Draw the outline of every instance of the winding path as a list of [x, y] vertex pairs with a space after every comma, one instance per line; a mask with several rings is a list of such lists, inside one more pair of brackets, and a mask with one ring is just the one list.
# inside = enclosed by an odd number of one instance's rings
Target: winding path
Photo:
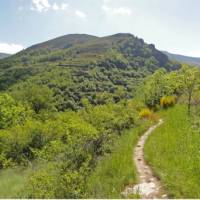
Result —
[[163, 192], [161, 184], [158, 178], [154, 175], [152, 170], [148, 164], [146, 162], [144, 158], [144, 146], [147, 139], [152, 132], [159, 126], [163, 123], [163, 120], [160, 120], [159, 123], [149, 128], [139, 140], [136, 147], [135, 146], [134, 155], [134, 160], [138, 174], [139, 180], [139, 184], [131, 186], [126, 187], [122, 194], [126, 197], [133, 194], [138, 194], [140, 195], [142, 199], [163, 199], [167, 198], [167, 195]]

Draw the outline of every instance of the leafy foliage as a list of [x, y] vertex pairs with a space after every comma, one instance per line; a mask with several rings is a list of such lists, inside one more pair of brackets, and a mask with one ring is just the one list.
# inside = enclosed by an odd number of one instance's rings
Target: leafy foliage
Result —
[[199, 87], [199, 81], [198, 79], [200, 71], [198, 68], [190, 66], [183, 65], [181, 69], [168, 73], [167, 74], [166, 70], [162, 69], [157, 70], [154, 74], [146, 78], [142, 86], [140, 86], [138, 90], [140, 90], [139, 95], [140, 95], [140, 99], [144, 101], [147, 106], [151, 108], [155, 108], [160, 104], [160, 100], [165, 97], [170, 96], [174, 96], [178, 98], [182, 96], [182, 95], [186, 95], [188, 99], [187, 103], [189, 108], [190, 106], [193, 94]]
[[25, 108], [21, 105], [16, 102], [12, 97], [7, 94], [1, 94], [0, 97], [0, 129], [7, 128], [13, 125], [18, 124], [22, 124], [25, 119]]
[[[19, 91], [33, 90], [33, 92], [40, 87], [48, 87], [55, 98], [55, 106], [58, 111], [63, 111], [68, 109], [77, 110], [81, 107], [81, 99], [85, 97], [94, 105], [106, 103], [108, 99], [115, 102], [119, 102], [122, 98], [133, 98], [135, 89], [139, 84], [143, 78], [152, 73], [160, 67], [170, 70], [177, 67], [170, 63], [165, 55], [155, 49], [154, 45], [148, 45], [142, 40], [130, 34], [118, 34], [111, 36], [100, 38], [92, 36], [74, 34], [65, 36], [33, 46], [15, 55], [0, 61], [0, 89], [5, 90], [9, 88], [12, 91]], [[40, 106], [45, 106], [33, 104], [37, 113]], [[27, 100], [31, 92], [28, 93]], [[38, 91], [43, 93], [42, 89]], [[35, 88], [31, 88], [33, 84]], [[117, 94], [121, 92], [121, 96]], [[45, 94], [48, 95], [46, 90]]]
[[[117, 34], [115, 35], [101, 38], [85, 35], [70, 35], [62, 37], [40, 44], [31, 47], [15, 55], [0, 61], [0, 89], [1, 93], [0, 98], [0, 167], [3, 171], [8, 168], [23, 167], [29, 171], [23, 186], [15, 197], [32, 198], [84, 198], [94, 193], [87, 194], [88, 182], [99, 161], [107, 155], [112, 155], [114, 145], [118, 139], [124, 136], [125, 130], [132, 128], [140, 129], [139, 112], [146, 107], [143, 102], [131, 99], [138, 93], [145, 96], [144, 101], [148, 107], [155, 107], [163, 96], [174, 95], [180, 96], [185, 88], [182, 82], [177, 81], [179, 76], [179, 71], [166, 73], [180, 66], [169, 62], [167, 57], [152, 45], [148, 45], [142, 40], [130, 34]], [[128, 183], [128, 176], [131, 172], [126, 171], [124, 179], [120, 181], [117, 187], [118, 193], [123, 184]], [[140, 133], [136, 131], [134, 137], [130, 136], [128, 148], [130, 154], [131, 141], [135, 142]], [[157, 116], [152, 112], [147, 118], [151, 120], [156, 120]], [[138, 87], [147, 75], [153, 75], [146, 79], [143, 86], [137, 90]], [[130, 169], [130, 163], [126, 170]]]
[[173, 96], [166, 96], [162, 97], [160, 101], [160, 105], [164, 108], [167, 108], [175, 105], [176, 101], [176, 98]]
[[[43, 112], [37, 112], [32, 105], [32, 99], [20, 98], [16, 96], [19, 102], [25, 101], [24, 106], [30, 105], [29, 109], [33, 111], [28, 111], [22, 106], [18, 105], [17, 101], [7, 94], [1, 96], [2, 100], [1, 109], [5, 111], [8, 105], [12, 108], [14, 113], [12, 115], [16, 121], [18, 115], [15, 106], [19, 106], [27, 114], [26, 120], [21, 121], [24, 123], [13, 123], [8, 126], [3, 126], [0, 132], [0, 165], [1, 169], [5, 169], [9, 167], [22, 166], [32, 168], [30, 175], [26, 180], [26, 185], [21, 189], [20, 197], [29, 198], [84, 198], [87, 193], [86, 188], [86, 182], [92, 171], [95, 167], [99, 158], [112, 152], [112, 147], [114, 143], [124, 132], [124, 130], [138, 125], [137, 113], [134, 101], [114, 103], [108, 103], [104, 105], [95, 106], [91, 105], [87, 99], [82, 101], [85, 108], [78, 111], [56, 112], [48, 107], [43, 107]], [[40, 102], [37, 98], [38, 94], [40, 98], [40, 91], [34, 99]], [[23, 116], [20, 111], [20, 117]], [[10, 120], [10, 115], [4, 115], [9, 117]]]

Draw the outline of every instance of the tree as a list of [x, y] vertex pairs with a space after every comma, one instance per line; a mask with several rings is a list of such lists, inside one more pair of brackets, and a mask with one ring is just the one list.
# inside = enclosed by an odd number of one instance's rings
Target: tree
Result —
[[160, 100], [163, 96], [168, 94], [169, 93], [167, 85], [165, 79], [166, 74], [166, 70], [162, 69], [158, 69], [153, 75], [149, 77], [145, 80], [144, 84], [139, 92], [140, 93], [143, 95], [144, 95], [144, 101], [147, 106], [151, 108], [155, 108], [157, 104], [158, 106], [160, 102]]
[[183, 85], [184, 92], [186, 93], [187, 97], [187, 103], [188, 111], [188, 115], [190, 115], [191, 111], [191, 103], [193, 94], [200, 84], [199, 78], [200, 76], [200, 70], [198, 68], [186, 65], [183, 65], [183, 66], [180, 72], [181, 74], [182, 81]]
[[29, 83], [18, 91], [15, 91], [14, 95], [19, 101], [23, 102], [27, 102], [30, 106], [37, 114], [40, 113], [41, 110], [55, 110], [54, 102], [53, 91], [46, 86], [42, 85], [38, 85], [30, 83]]
[[0, 129], [10, 127], [10, 126], [15, 124], [19, 124], [23, 122], [25, 118], [25, 108], [21, 105], [16, 102], [10, 95], [6, 94], [1, 94], [0, 97]]

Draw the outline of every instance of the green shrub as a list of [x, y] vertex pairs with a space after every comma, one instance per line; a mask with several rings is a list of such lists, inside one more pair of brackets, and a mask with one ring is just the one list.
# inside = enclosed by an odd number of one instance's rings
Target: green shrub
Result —
[[84, 198], [86, 193], [86, 181], [95, 167], [100, 157], [112, 152], [114, 142], [123, 134], [125, 130], [136, 126], [139, 121], [137, 118], [137, 110], [141, 106], [137, 103], [123, 101], [117, 104], [109, 103], [104, 105], [94, 106], [83, 101], [85, 108], [76, 112], [71, 111], [59, 113], [48, 112], [43, 109], [37, 114], [32, 115], [21, 124], [13, 126], [8, 129], [0, 130], [0, 167], [4, 168], [23, 165], [24, 166], [32, 166], [32, 173], [26, 184], [27, 186], [22, 192], [22, 196], [28, 198]]
[[13, 125], [17, 124], [21, 124], [25, 119], [25, 108], [21, 105], [16, 102], [10, 95], [6, 94], [1, 94], [0, 97], [0, 129], [5, 128], [7, 128]]
[[[82, 198], [84, 197], [85, 189], [85, 183], [84, 174], [80, 169], [79, 171], [62, 168], [63, 167], [59, 165], [61, 164], [53, 163], [47, 163], [46, 166], [40, 166], [41, 168], [36, 170], [33, 174], [29, 176], [27, 185], [26, 186], [22, 192], [22, 196], [25, 198], [50, 199], [54, 198], [73, 199], [78, 198]], [[84, 171], [88, 171], [85, 168]]]
[[161, 107], [166, 108], [174, 106], [176, 103], [176, 97], [172, 96], [165, 96], [161, 98], [160, 103]]
[[149, 109], [147, 108], [143, 109], [142, 109], [139, 114], [139, 116], [141, 119], [148, 118], [152, 115], [153, 112]]
[[141, 110], [139, 114], [139, 118], [142, 119], [148, 119], [152, 121], [158, 121], [159, 117], [158, 115], [149, 109], [147, 108], [145, 108]]

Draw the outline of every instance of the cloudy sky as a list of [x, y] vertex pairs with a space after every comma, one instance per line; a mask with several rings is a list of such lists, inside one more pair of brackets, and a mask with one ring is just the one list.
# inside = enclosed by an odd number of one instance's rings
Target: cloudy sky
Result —
[[103, 36], [121, 32], [131, 33], [143, 39], [149, 43], [154, 43], [158, 49], [167, 50], [171, 52], [200, 57], [200, 1], [198, 0], [110, 0], [0, 0], [0, 52], [14, 53], [20, 50], [36, 43], [42, 42], [55, 37], [72, 33], [85, 33], [99, 36]]

